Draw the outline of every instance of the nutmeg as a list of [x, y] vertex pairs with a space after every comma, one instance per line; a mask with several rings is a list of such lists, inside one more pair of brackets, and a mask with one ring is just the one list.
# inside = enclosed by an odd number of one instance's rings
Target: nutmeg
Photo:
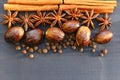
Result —
[[65, 36], [65, 34], [60, 28], [54, 27], [50, 27], [52, 28], [48, 28], [46, 31], [46, 36], [47, 40], [54, 42], [59, 42], [63, 40]]
[[83, 46], [81, 47], [88, 46], [90, 42], [90, 40], [91, 32], [89, 28], [85, 26], [81, 26], [78, 30], [77, 34], [76, 35], [76, 42], [78, 46]]
[[70, 21], [66, 21], [61, 28], [62, 28], [62, 30], [66, 33], [73, 33], [77, 31], [80, 26], [80, 22], [75, 20], [68, 20]]
[[24, 35], [24, 31], [22, 27], [16, 26], [14, 27], [13, 27], [7, 30], [4, 37], [6, 38], [4, 39], [8, 42], [16, 43], [20, 41]]
[[113, 36], [113, 33], [111, 31], [107, 30], [102, 30], [104, 31], [101, 31], [95, 35], [95, 42], [100, 44], [104, 44], [110, 42]]
[[42, 40], [44, 36], [44, 34], [43, 30], [42, 30], [39, 28], [35, 28], [35, 29], [28, 31], [25, 35], [24, 43], [28, 45], [38, 45]]

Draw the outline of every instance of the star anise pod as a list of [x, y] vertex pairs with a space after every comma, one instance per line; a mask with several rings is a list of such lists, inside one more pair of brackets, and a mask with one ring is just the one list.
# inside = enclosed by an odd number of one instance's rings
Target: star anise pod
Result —
[[73, 20], [77, 20], [83, 15], [78, 8], [74, 8], [74, 9], [65, 10], [65, 11], [68, 15], [67, 14], [66, 18], [69, 18]]
[[32, 16], [35, 20], [36, 21], [35, 26], [39, 26], [41, 23], [44, 24], [45, 27], [45, 23], [50, 24], [51, 23], [48, 18], [48, 14], [45, 13], [47, 12], [43, 12], [43, 14], [41, 11], [37, 11], [37, 15], [34, 15]]
[[19, 15], [19, 16], [21, 20], [20, 23], [21, 21], [23, 28], [24, 26], [25, 31], [29, 30], [28, 29], [28, 27], [33, 28], [31, 29], [35, 28], [33, 24], [35, 21], [36, 20], [32, 19], [32, 15], [34, 14], [30, 14], [29, 16], [28, 12], [25, 12], [25, 16], [21, 15]]
[[112, 24], [112, 22], [110, 22], [111, 18], [109, 18], [107, 13], [102, 17], [96, 19], [98, 20], [102, 23], [99, 23], [100, 29], [100, 31], [106, 29], [104, 28], [108, 29]]
[[59, 27], [62, 27], [62, 21], [67, 21], [67, 19], [63, 18], [66, 14], [61, 12], [63, 11], [60, 9], [59, 8], [58, 12], [54, 10], [54, 11], [48, 14], [50, 16], [47, 18], [54, 21], [51, 23], [51, 27], [54, 27], [57, 23], [58, 22]]
[[2, 23], [3, 25], [8, 24], [8, 28], [11, 28], [11, 26], [16, 24], [16, 23], [20, 21], [19, 17], [18, 19], [17, 17], [18, 11], [15, 11], [12, 15], [12, 13], [9, 9], [7, 14], [9, 15], [2, 14], [2, 17], [5, 19]]
[[91, 10], [89, 13], [86, 9], [85, 11], [85, 15], [84, 15], [80, 18], [84, 19], [82, 23], [80, 24], [88, 24], [85, 26], [90, 27], [91, 26], [94, 30], [95, 27], [94, 26], [93, 19], [98, 18], [96, 17], [100, 15], [99, 14], [95, 14], [94, 11], [95, 10]]

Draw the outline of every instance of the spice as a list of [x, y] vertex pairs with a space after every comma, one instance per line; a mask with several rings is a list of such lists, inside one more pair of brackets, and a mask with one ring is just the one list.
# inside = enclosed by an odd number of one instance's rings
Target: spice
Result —
[[84, 19], [82, 23], [80, 24], [88, 24], [85, 26], [90, 27], [90, 26], [94, 29], [95, 29], [94, 24], [92, 20], [96, 18], [99, 14], [95, 14], [93, 9], [92, 11], [91, 9], [90, 14], [86, 9], [85, 11], [85, 15], [84, 15], [80, 18]]
[[76, 46], [72, 46], [72, 49], [75, 50], [76, 48]]
[[46, 46], [46, 49], [49, 50], [50, 50], [50, 46]]
[[63, 52], [62, 49], [59, 49], [58, 52], [60, 54], [64, 53]]
[[66, 18], [69, 18], [73, 20], [79, 20], [79, 18], [83, 15], [78, 8], [74, 8], [74, 9], [65, 10], [65, 11], [68, 15], [67, 14]]
[[102, 57], [105, 55], [102, 53], [100, 53], [99, 56]]
[[42, 50], [40, 49], [39, 48], [37, 52], [40, 54], [42, 53]]
[[33, 47], [35, 51], [39, 49], [39, 47], [37, 46], [35, 46]]
[[12, 27], [11, 26], [16, 24], [16, 23], [20, 21], [19, 17], [18, 19], [17, 17], [18, 11], [15, 11], [12, 15], [12, 13], [9, 9], [8, 11], [8, 15], [2, 14], [2, 17], [5, 19], [2, 23], [3, 25], [8, 24], [8, 29]]
[[81, 48], [78, 50], [82, 53], [84, 50], [85, 49]]
[[97, 52], [95, 51], [97, 50], [93, 48], [91, 51], [93, 53]]
[[29, 56], [30, 59], [33, 59], [34, 58], [34, 54], [32, 53], [30, 53]]
[[105, 17], [102, 17], [96, 19], [100, 21], [99, 25], [100, 27], [100, 31], [105, 30], [103, 29], [108, 29], [110, 25], [111, 27], [112, 23], [111, 21], [110, 23], [111, 18], [109, 18], [107, 13], [103, 16]]
[[52, 24], [51, 22], [51, 27], [54, 27], [58, 21], [59, 28], [60, 27], [62, 27], [62, 20], [63, 22], [68, 21], [64, 18], [63, 17], [67, 14], [63, 13], [62, 14], [62, 10], [60, 8], [57, 13], [55, 10], [53, 12], [49, 13], [49, 15], [48, 19], [53, 20]]
[[45, 47], [42, 51], [44, 54], [48, 53], [48, 51]]
[[31, 54], [32, 52], [33, 54], [34, 50], [33, 48], [29, 48], [28, 50]]
[[20, 45], [24, 48], [26, 45], [23, 43]]
[[21, 50], [21, 46], [17, 45], [19, 46], [16, 46], [16, 50], [19, 50], [17, 51]]
[[27, 54], [27, 51], [26, 50], [22, 50], [22, 54], [25, 54], [23, 55]]
[[32, 15], [34, 14], [30, 14], [29, 16], [28, 12], [25, 12], [25, 16], [24, 16], [20, 14], [19, 16], [21, 20], [22, 21], [20, 21], [26, 32], [28, 29], [28, 27], [33, 28], [31, 29], [35, 28], [33, 24], [35, 20], [33, 18], [32, 20]]
[[46, 18], [49, 16], [45, 13], [47, 12], [43, 12], [43, 14], [41, 11], [37, 11], [37, 15], [32, 15], [32, 16], [35, 20], [36, 21], [35, 25], [36, 27], [40, 25], [41, 24], [43, 24], [45, 27], [45, 23], [50, 24], [52, 22], [48, 21], [50, 20]]
[[108, 50], [107, 49], [103, 49], [102, 52], [105, 56], [108, 52]]

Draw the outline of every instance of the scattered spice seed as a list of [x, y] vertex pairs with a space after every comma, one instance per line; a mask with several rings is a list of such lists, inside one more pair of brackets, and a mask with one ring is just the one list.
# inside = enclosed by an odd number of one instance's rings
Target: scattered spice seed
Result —
[[66, 49], [68, 47], [65, 45], [62, 46]]
[[16, 46], [19, 46], [21, 44], [19, 43], [15, 43]]
[[68, 41], [67, 40], [66, 45], [69, 45], [71, 43]]
[[63, 50], [62, 52], [62, 49], [59, 49], [58, 52], [60, 54], [62, 54]]
[[16, 50], [19, 50], [17, 51], [21, 50], [21, 46], [16, 46]]
[[50, 50], [50, 46], [46, 46], [46, 49], [49, 50]]
[[108, 52], [108, 50], [107, 49], [103, 49], [102, 52], [105, 56]]
[[45, 45], [48, 46], [51, 44], [48, 42], [47, 41]]
[[101, 52], [99, 56], [102, 57], [105, 55], [102, 53]]
[[33, 59], [34, 58], [34, 54], [32, 53], [30, 53], [29, 56], [30, 59]]
[[42, 53], [42, 50], [40, 49], [39, 48], [37, 52], [40, 54]]
[[55, 48], [56, 50], [56, 46], [54, 45], [50, 47], [54, 50]]
[[27, 54], [27, 51], [26, 50], [22, 50], [22, 54], [25, 54], [23, 55]]
[[42, 51], [44, 54], [48, 53], [48, 51], [45, 47]]
[[63, 46], [59, 45], [58, 44], [57, 49], [61, 49], [62, 47]]
[[80, 49], [81, 54], [84, 50], [83, 48], [80, 48]]
[[26, 45], [22, 43], [21, 46], [22, 47], [24, 48], [25, 46]]
[[95, 51], [97, 50], [93, 48], [91, 51], [93, 53], [97, 52]]
[[39, 49], [39, 47], [38, 46], [34, 46], [34, 49], [35, 51]]
[[92, 44], [92, 48], [95, 49], [98, 47], [94, 44], [93, 46]]
[[29, 48], [28, 52], [29, 51], [31, 53], [35, 52], [34, 51], [34, 49], [33, 48]]
[[53, 52], [56, 53], [57, 51], [58, 50], [54, 49]]
[[76, 46], [72, 46], [72, 49], [75, 50], [76, 48]]
[[59, 44], [60, 43], [55, 43], [55, 46], [58, 46]]
[[71, 46], [74, 45], [74, 41], [70, 41], [70, 44]]
[[27, 45], [26, 50], [29, 50], [30, 47], [28, 46]]

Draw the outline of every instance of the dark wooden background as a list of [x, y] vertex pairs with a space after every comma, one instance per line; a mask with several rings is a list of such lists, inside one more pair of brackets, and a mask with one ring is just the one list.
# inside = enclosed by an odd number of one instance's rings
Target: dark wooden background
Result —
[[[61, 55], [50, 53], [46, 55], [40, 54], [42, 55], [37, 54], [35, 55], [35, 59], [30, 59], [25, 56], [21, 55], [21, 52], [15, 50], [15, 48], [13, 44], [6, 43], [4, 40], [4, 34], [8, 27], [1, 25], [1, 23], [3, 20], [4, 19], [0, 16], [0, 80], [120, 80], [120, 0], [118, 0], [118, 5], [114, 12], [115, 13], [109, 16], [113, 19], [112, 20], [113, 24], [111, 28], [111, 32], [112, 30], [114, 34], [114, 37], [112, 41], [108, 44], [104, 45], [98, 45], [98, 50], [105, 48], [106, 48], [109, 50], [109, 54], [102, 58], [95, 55], [92, 55], [89, 51], [89, 49], [86, 49], [82, 56], [76, 51], [70, 50], [70, 48], [64, 51], [64, 54]], [[6, 12], [3, 9], [3, 4], [8, 2], [6, 1], [8, 0], [0, 0], [0, 15]]]

